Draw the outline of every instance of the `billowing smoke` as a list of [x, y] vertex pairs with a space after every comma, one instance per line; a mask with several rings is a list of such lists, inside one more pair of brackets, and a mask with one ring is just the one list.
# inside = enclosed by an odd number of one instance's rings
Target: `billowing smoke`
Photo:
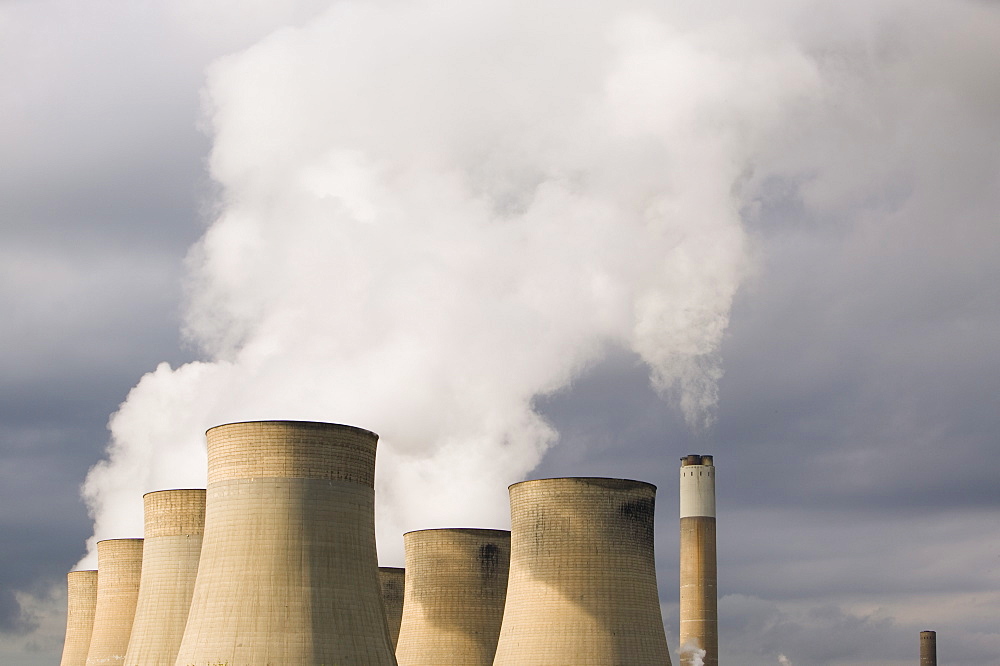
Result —
[[793, 666], [791, 661], [783, 654], [779, 654], [778, 658], [778, 662], [779, 666]]
[[881, 178], [880, 165], [861, 159], [861, 169], [826, 163], [829, 144], [863, 157], [880, 136], [850, 129], [868, 106], [830, 106], [826, 99], [877, 94], [865, 41], [869, 28], [896, 11], [889, 1], [848, 20], [825, 3], [820, 13], [837, 37], [804, 20], [811, 12], [793, 3], [771, 2], [767, 12], [706, 4], [626, 1], [418, 0], [411, 2], [340, 2], [301, 28], [285, 28], [210, 67], [205, 94], [206, 123], [215, 139], [209, 166], [219, 192], [215, 220], [190, 255], [190, 295], [186, 332], [206, 359], [175, 368], [162, 365], [141, 379], [112, 418], [108, 459], [93, 468], [83, 490], [95, 516], [95, 540], [140, 533], [143, 491], [205, 485], [204, 429], [236, 420], [303, 419], [350, 423], [379, 432], [379, 544], [387, 564], [399, 559], [401, 530], [449, 525], [498, 526], [507, 523], [506, 486], [532, 469], [558, 436], [533, 408], [533, 399], [566, 386], [613, 347], [630, 349], [648, 364], [652, 384], [697, 428], [711, 424], [722, 369], [719, 352], [734, 295], [752, 264], [743, 222], [772, 183], [801, 183], [812, 205], [838, 195], [826, 172], [871, 183]]

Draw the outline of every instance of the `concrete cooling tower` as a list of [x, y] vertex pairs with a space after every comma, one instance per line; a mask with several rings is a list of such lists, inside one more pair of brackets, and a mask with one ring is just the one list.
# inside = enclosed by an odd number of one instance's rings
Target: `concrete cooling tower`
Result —
[[128, 647], [138, 596], [142, 565], [143, 539], [113, 539], [98, 542], [98, 589], [95, 610], [93, 630], [85, 666], [105, 666], [124, 663], [125, 654]]
[[936, 631], [922, 631], [920, 634], [920, 666], [937, 666]]
[[378, 573], [385, 613], [391, 640], [394, 650], [398, 639], [403, 610], [405, 581], [405, 569], [394, 567], [379, 567]]
[[142, 572], [135, 618], [125, 662], [126, 666], [174, 666], [186, 623], [198, 568], [203, 535], [206, 491], [202, 489], [179, 489], [152, 492], [144, 495], [145, 524]]
[[502, 621], [507, 588], [510, 552], [510, 531], [485, 529], [433, 529], [404, 533], [405, 558], [407, 571], [403, 615], [396, 655], [400, 666], [490, 666], [493, 662]]
[[[715, 498], [715, 469], [711, 455], [689, 455], [681, 459], [680, 476], [680, 636], [681, 666], [705, 665], [718, 666], [718, 632]], [[702, 649], [706, 654], [700, 656]]]
[[357, 664], [376, 666], [396, 664], [379, 589], [374, 528], [374, 485], [376, 434], [354, 427], [313, 422], [267, 421], [223, 425], [208, 430], [208, 479], [204, 541], [189, 617], [176, 663], [182, 666], [229, 664], [233, 666], [325, 666]]
[[67, 575], [67, 622], [62, 657], [59, 666], [85, 666], [93, 629], [97, 595], [98, 575], [96, 570], [71, 571]]
[[560, 478], [521, 482], [510, 486], [512, 531], [510, 577], [495, 666], [663, 666], [671, 663], [660, 612], [654, 558], [654, 486], [645, 482], [600, 478]]

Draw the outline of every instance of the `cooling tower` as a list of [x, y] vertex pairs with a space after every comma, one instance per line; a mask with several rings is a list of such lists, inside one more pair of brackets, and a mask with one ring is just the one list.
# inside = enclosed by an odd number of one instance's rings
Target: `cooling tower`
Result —
[[[689, 455], [681, 459], [680, 481], [680, 636], [681, 666], [705, 665], [718, 666], [718, 638], [715, 492], [715, 469], [712, 455]], [[699, 660], [695, 650], [703, 650], [706, 654]]]
[[922, 631], [920, 634], [920, 666], [937, 666], [936, 631]]
[[142, 563], [143, 539], [113, 539], [98, 542], [98, 587], [94, 619], [94, 625], [86, 662], [86, 666], [104, 666], [114, 664], [123, 664], [131, 633], [138, 596]]
[[176, 663], [181, 666], [226, 664], [244, 666], [324, 666], [359, 664], [375, 666], [396, 664], [379, 590], [374, 527], [374, 477], [377, 434], [349, 426], [308, 422], [272, 421], [227, 424], [208, 430], [208, 480], [203, 548], [188, 620]]
[[97, 595], [98, 577], [96, 570], [70, 571], [67, 576], [67, 623], [62, 656], [60, 666], [85, 666], [93, 629]]
[[174, 666], [175, 661], [185, 627], [198, 568], [203, 535], [206, 491], [202, 489], [180, 489], [151, 492], [144, 495], [145, 524], [142, 572], [135, 618], [125, 662], [126, 666]]
[[393, 567], [379, 567], [378, 572], [383, 604], [393, 649], [397, 644], [402, 617], [403, 609], [405, 581], [405, 569]]
[[434, 529], [405, 533], [404, 541], [407, 574], [403, 617], [396, 653], [399, 666], [489, 666], [493, 663], [502, 620], [507, 589], [510, 549], [510, 531], [479, 529]]
[[562, 478], [521, 482], [510, 486], [512, 533], [510, 574], [504, 615], [495, 662], [496, 666], [662, 666], [671, 664], [660, 612], [654, 560], [654, 486], [645, 482], [600, 478]]

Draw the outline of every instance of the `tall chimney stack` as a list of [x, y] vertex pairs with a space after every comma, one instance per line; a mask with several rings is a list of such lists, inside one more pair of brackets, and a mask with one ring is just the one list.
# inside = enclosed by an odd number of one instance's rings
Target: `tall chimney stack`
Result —
[[920, 634], [920, 666], [937, 666], [936, 631], [922, 631]]
[[679, 635], [682, 666], [692, 666], [697, 663], [707, 666], [718, 666], [717, 573], [716, 548], [715, 469], [712, 456], [693, 454], [681, 458], [680, 477], [680, 620]]

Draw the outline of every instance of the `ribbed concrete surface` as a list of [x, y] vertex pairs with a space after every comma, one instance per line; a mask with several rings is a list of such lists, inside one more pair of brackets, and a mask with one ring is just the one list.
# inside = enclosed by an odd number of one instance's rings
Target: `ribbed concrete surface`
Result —
[[502, 619], [507, 587], [510, 551], [510, 533], [502, 530], [476, 529], [435, 529], [405, 533], [404, 540], [407, 575], [403, 616], [396, 656], [400, 666], [490, 666], [493, 662]]
[[67, 623], [62, 656], [60, 666], [85, 666], [93, 629], [97, 595], [98, 575], [96, 570], [71, 571], [67, 575]]
[[206, 491], [202, 489], [175, 489], [144, 494], [145, 525], [142, 574], [135, 618], [125, 662], [126, 666], [174, 666], [186, 623], [198, 568], [203, 535]]
[[86, 661], [86, 666], [105, 666], [115, 664], [123, 664], [129, 641], [138, 597], [141, 574], [143, 547], [143, 539], [112, 539], [98, 542], [98, 588], [93, 631]]
[[397, 644], [403, 610], [405, 582], [405, 569], [394, 567], [379, 567], [378, 572], [381, 591], [390, 636], [394, 649]]
[[671, 663], [662, 623], [656, 584], [653, 538], [655, 486], [638, 481], [594, 478], [566, 478], [521, 482], [510, 487], [512, 530], [510, 578], [495, 666], [663, 666]]
[[920, 666], [937, 666], [936, 631], [922, 631], [920, 634]]
[[208, 430], [208, 480], [205, 531], [201, 559], [189, 617], [176, 663], [180, 666], [227, 664], [234, 666], [330, 666], [395, 664], [379, 589], [374, 528], [374, 470], [376, 434], [356, 428], [323, 423], [274, 421], [229, 424]]

